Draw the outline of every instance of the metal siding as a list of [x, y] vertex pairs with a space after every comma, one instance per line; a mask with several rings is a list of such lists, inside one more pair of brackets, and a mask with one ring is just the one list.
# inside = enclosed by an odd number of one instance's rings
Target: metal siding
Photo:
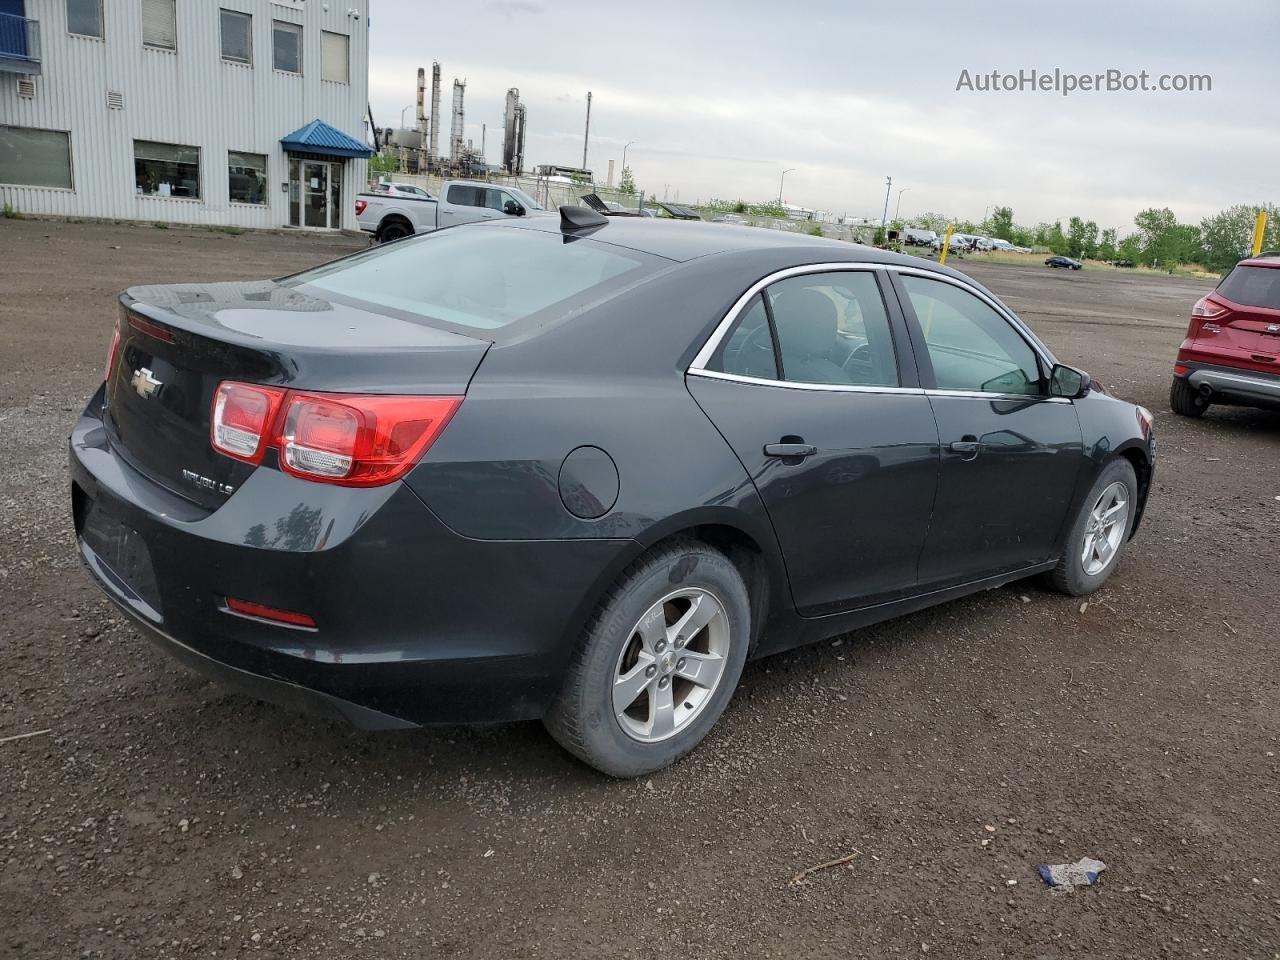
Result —
[[[346, 0], [341, 4], [308, 4], [305, 12], [276, 5], [267, 0], [177, 0], [177, 52], [143, 47], [141, 5], [137, 0], [108, 0], [104, 4], [104, 41], [66, 33], [65, 0], [27, 0], [27, 16], [40, 20], [44, 62], [42, 75], [35, 77], [35, 98], [18, 97], [16, 75], [0, 73], [0, 123], [68, 131], [71, 135], [73, 190], [0, 185], [0, 200], [25, 213], [264, 227], [285, 226], [288, 220], [287, 160], [279, 139], [318, 118], [363, 143], [367, 98], [368, 0]], [[143, 196], [134, 193], [133, 139], [199, 146], [201, 153], [201, 201]], [[227, 150], [264, 154], [268, 159], [268, 204], [263, 207], [228, 202]], [[274, 18], [304, 24], [303, 76], [280, 73], [271, 67], [271, 22]], [[221, 60], [219, 7], [252, 14], [253, 62], [251, 66]], [[321, 30], [349, 34], [350, 84], [321, 80]], [[342, 227], [355, 230], [354, 197], [367, 177], [367, 160], [351, 159], [343, 163]], [[107, 109], [107, 90], [123, 93], [124, 110]], [[359, 11], [359, 20], [347, 16], [351, 8]]]

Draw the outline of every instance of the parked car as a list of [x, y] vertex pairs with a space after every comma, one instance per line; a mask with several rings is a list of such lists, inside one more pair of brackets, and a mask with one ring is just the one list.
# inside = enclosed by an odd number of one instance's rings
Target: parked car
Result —
[[265, 699], [311, 708], [366, 729], [539, 718], [566, 749], [607, 774], [630, 777], [656, 770], [692, 750], [726, 709], [745, 661], [1037, 574], [1068, 595], [1088, 594], [1109, 578], [1142, 516], [1154, 464], [1151, 417], [1062, 363], [995, 295], [958, 272], [914, 258], [798, 234], [600, 215], [584, 207], [561, 207], [560, 218], [510, 217], [387, 244], [280, 280], [137, 286], [123, 292], [105, 378], [72, 431], [70, 507], [81, 556], [100, 588], [141, 630], [183, 662]]
[[908, 228], [903, 231], [903, 240], [906, 245], [927, 247], [932, 246], [938, 238], [936, 231], [914, 228]]
[[1200, 417], [1213, 403], [1263, 407], [1280, 407], [1280, 252], [1271, 252], [1241, 261], [1210, 293], [1194, 304], [1186, 337], [1178, 349], [1170, 397], [1171, 410], [1182, 416]]
[[1130, 259], [1118, 259], [1113, 261], [1113, 265], [1119, 268], [1135, 268], [1135, 262]]
[[369, 192], [381, 196], [408, 197], [422, 199], [434, 199], [433, 195], [423, 188], [412, 184], [380, 182], [371, 188]]
[[1081, 262], [1065, 256], [1059, 255], [1054, 255], [1049, 257], [1044, 261], [1045, 265], [1054, 268], [1065, 268], [1073, 270], [1080, 270], [1082, 266]]
[[550, 216], [532, 197], [517, 188], [500, 186], [474, 181], [444, 181], [439, 199], [367, 191], [356, 196], [356, 211], [359, 228], [371, 234], [376, 242], [387, 242], [449, 226], [490, 219]]

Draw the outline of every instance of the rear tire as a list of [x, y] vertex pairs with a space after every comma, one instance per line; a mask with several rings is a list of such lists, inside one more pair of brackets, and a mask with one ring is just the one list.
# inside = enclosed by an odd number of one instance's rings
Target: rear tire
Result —
[[724, 554], [698, 541], [678, 541], [654, 550], [627, 570], [605, 596], [591, 618], [563, 686], [544, 721], [547, 731], [568, 751], [601, 772], [619, 778], [639, 777], [670, 765], [694, 749], [720, 717], [736, 687], [745, 662], [751, 634], [750, 602], [743, 578]]
[[1209, 400], [1192, 387], [1190, 383], [1184, 378], [1173, 378], [1170, 393], [1170, 407], [1174, 413], [1184, 417], [1197, 418], [1203, 415], [1211, 405]]
[[1083, 501], [1067, 535], [1064, 553], [1055, 569], [1047, 573], [1047, 582], [1056, 590], [1070, 596], [1082, 596], [1097, 590], [1116, 569], [1131, 532], [1138, 504], [1138, 489], [1134, 467], [1122, 456], [1106, 465]]
[[378, 233], [379, 242], [384, 243], [392, 242], [403, 238], [412, 235], [413, 231], [411, 227], [399, 221], [393, 221], [382, 226]]

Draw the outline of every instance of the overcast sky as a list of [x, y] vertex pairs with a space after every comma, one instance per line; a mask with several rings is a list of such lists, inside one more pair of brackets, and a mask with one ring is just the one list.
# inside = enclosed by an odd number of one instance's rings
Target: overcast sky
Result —
[[[1080, 216], [1129, 232], [1135, 212], [1149, 206], [1170, 206], [1182, 220], [1193, 221], [1234, 203], [1280, 202], [1280, 4], [1273, 0], [1073, 0], [1069, 3], [1016, 0], [921, 1], [896, 3], [656, 0], [620, 3], [567, 0], [502, 0], [454, 5], [405, 0], [371, 0], [370, 100], [378, 126], [398, 125], [401, 108], [414, 103], [417, 66], [443, 65], [441, 143], [447, 150], [452, 79], [466, 79], [466, 135], [478, 145], [487, 122], [486, 159], [500, 163], [504, 94], [517, 86], [527, 109], [526, 170], [539, 163], [581, 164], [586, 91], [593, 92], [588, 164], [603, 181], [609, 158], [620, 161], [623, 143], [638, 186], [662, 199], [776, 199], [783, 168], [787, 202], [853, 216], [881, 216], [887, 175], [893, 177], [892, 217], [900, 188], [903, 217], [929, 210], [980, 221], [988, 204], [1011, 205], [1020, 224]], [[1032, 70], [1086, 73], [1107, 71], [1211, 75], [1212, 92], [957, 92], [960, 75]]]

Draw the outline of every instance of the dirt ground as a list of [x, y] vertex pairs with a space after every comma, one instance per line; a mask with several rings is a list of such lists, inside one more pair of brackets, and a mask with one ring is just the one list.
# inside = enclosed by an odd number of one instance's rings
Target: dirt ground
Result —
[[[75, 415], [100, 380], [118, 290], [132, 283], [275, 276], [363, 245], [359, 238], [216, 233], [174, 228], [0, 220], [0, 935], [0, 958], [871, 957], [935, 955], [949, 958], [1280, 957], [1280, 668], [1276, 655], [1280, 497], [1280, 414], [1216, 409], [1199, 423], [1174, 419], [1166, 403], [1171, 361], [1192, 304], [1208, 287], [1200, 282], [957, 262], [1016, 308], [1061, 355], [1155, 412], [1161, 455], [1146, 523], [1115, 576], [1086, 606], [1024, 582], [750, 666], [723, 721], [693, 757], [645, 782], [609, 782], [563, 755], [536, 724], [363, 735], [257, 703], [190, 675], [126, 626], [79, 568], [70, 531], [64, 444]], [[1034, 868], [1086, 856], [1108, 863], [1098, 885], [1063, 896], [1045, 889]], [[791, 886], [796, 871], [858, 851], [851, 861]]]

